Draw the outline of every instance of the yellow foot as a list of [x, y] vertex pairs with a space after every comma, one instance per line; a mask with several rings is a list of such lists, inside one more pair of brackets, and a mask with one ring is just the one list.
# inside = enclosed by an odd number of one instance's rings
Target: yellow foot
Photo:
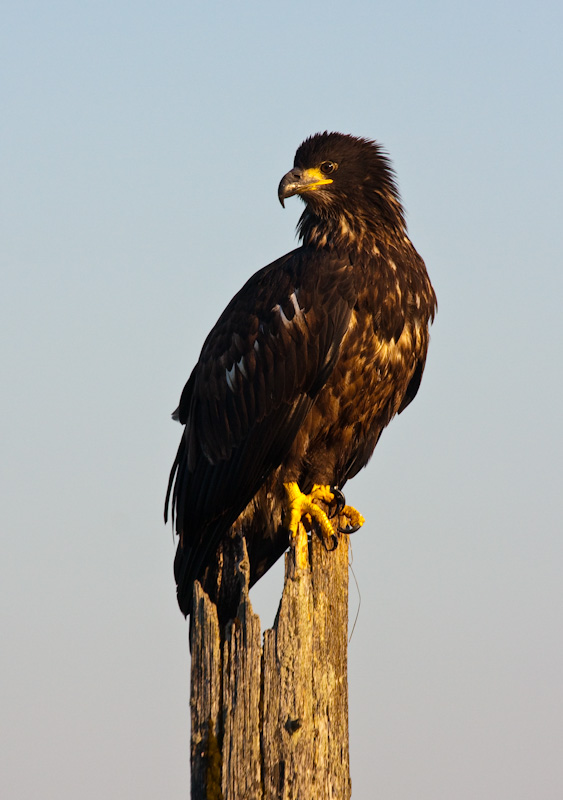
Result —
[[[349, 518], [350, 524], [344, 528], [338, 527], [339, 532], [349, 534], [358, 530], [365, 521], [362, 515], [353, 507], [344, 505], [344, 498], [341, 492], [337, 490], [333, 491], [328, 485], [314, 485], [310, 495], [303, 494], [295, 481], [284, 484], [288, 498], [288, 521], [285, 526], [290, 530], [293, 541], [299, 550], [303, 550], [303, 544], [297, 542], [299, 525], [304, 517], [310, 528], [311, 522], [318, 528], [325, 542], [329, 542], [332, 550], [336, 545], [336, 532], [327, 515], [316, 501], [335, 506], [334, 516], [343, 516]], [[298, 562], [303, 563], [301, 556]]]
[[303, 517], [309, 517], [309, 522], [314, 519], [324, 537], [331, 539], [334, 535], [334, 529], [325, 512], [314, 501], [316, 500], [330, 504], [334, 498], [329, 486], [315, 485], [309, 495], [302, 494], [296, 481], [284, 484], [287, 493], [289, 504], [289, 520], [287, 526], [293, 537], [297, 537], [298, 527]]

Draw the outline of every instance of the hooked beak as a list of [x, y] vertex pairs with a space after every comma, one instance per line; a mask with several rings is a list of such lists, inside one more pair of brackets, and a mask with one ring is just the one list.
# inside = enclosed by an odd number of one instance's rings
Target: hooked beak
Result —
[[296, 167], [289, 171], [282, 179], [278, 188], [278, 197], [282, 207], [285, 207], [284, 200], [294, 195], [312, 191], [322, 186], [332, 183], [332, 179], [328, 178], [318, 169], [314, 168], [305, 170]]

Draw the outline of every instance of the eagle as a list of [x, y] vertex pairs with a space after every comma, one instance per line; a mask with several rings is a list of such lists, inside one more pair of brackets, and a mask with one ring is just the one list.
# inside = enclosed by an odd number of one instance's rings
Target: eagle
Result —
[[174, 566], [179, 607], [187, 617], [191, 609], [193, 585], [197, 579], [216, 603], [221, 599], [217, 581], [222, 549], [241, 535], [246, 541], [252, 586], [277, 561], [295, 537], [302, 518], [329, 543], [336, 532], [331, 517], [349, 518], [343, 533], [355, 531], [364, 521], [359, 512], [345, 504], [342, 487], [368, 463], [384, 428], [414, 400], [421, 382], [429, 343], [429, 326], [436, 312], [436, 297], [424, 263], [409, 239], [394, 172], [386, 153], [376, 141], [328, 131], [308, 137], [296, 151], [293, 168], [281, 179], [277, 194], [283, 207], [286, 199], [297, 194], [306, 204], [297, 226], [300, 246], [255, 273], [231, 300], [208, 335], [173, 417], [185, 426], [169, 480], [165, 504], [165, 521], [171, 508], [178, 543]]

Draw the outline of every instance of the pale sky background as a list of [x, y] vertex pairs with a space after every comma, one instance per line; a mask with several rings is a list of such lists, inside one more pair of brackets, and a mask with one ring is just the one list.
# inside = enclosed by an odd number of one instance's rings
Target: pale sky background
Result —
[[[1, 442], [2, 453], [0, 795], [11, 800], [142, 800], [187, 798], [189, 783], [189, 659], [186, 623], [177, 608], [172, 577], [173, 538], [161, 519], [165, 487], [181, 429], [170, 417], [208, 331], [232, 295], [254, 271], [293, 248], [300, 200], [280, 208], [275, 191], [304, 136], [326, 129], [377, 138], [394, 159], [413, 242], [425, 259], [440, 301], [426, 372], [417, 401], [386, 432], [369, 467], [347, 487], [347, 497], [368, 519], [353, 541], [354, 569], [363, 599], [349, 653], [351, 768], [354, 800], [560, 800], [563, 795], [563, 428], [562, 423], [563, 7], [560, 2], [293, 2], [29, 2], [4, 2], [0, 34], [1, 92]], [[271, 625], [281, 590], [281, 570], [274, 570], [252, 594], [264, 624]], [[359, 600], [351, 581], [351, 616]]]

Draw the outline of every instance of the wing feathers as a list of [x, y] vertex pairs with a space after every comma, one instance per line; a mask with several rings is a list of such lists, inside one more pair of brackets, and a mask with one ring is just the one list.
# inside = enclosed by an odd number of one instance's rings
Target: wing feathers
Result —
[[214, 552], [223, 533], [231, 526], [265, 480], [286, 455], [315, 398], [333, 368], [355, 301], [355, 286], [344, 259], [321, 257], [314, 251], [302, 247], [254, 275], [229, 304], [205, 342], [200, 358], [182, 395], [177, 417], [187, 424], [170, 480], [167, 502], [171, 496], [181, 547], [176, 566], [183, 580], [193, 580], [210, 554]]

